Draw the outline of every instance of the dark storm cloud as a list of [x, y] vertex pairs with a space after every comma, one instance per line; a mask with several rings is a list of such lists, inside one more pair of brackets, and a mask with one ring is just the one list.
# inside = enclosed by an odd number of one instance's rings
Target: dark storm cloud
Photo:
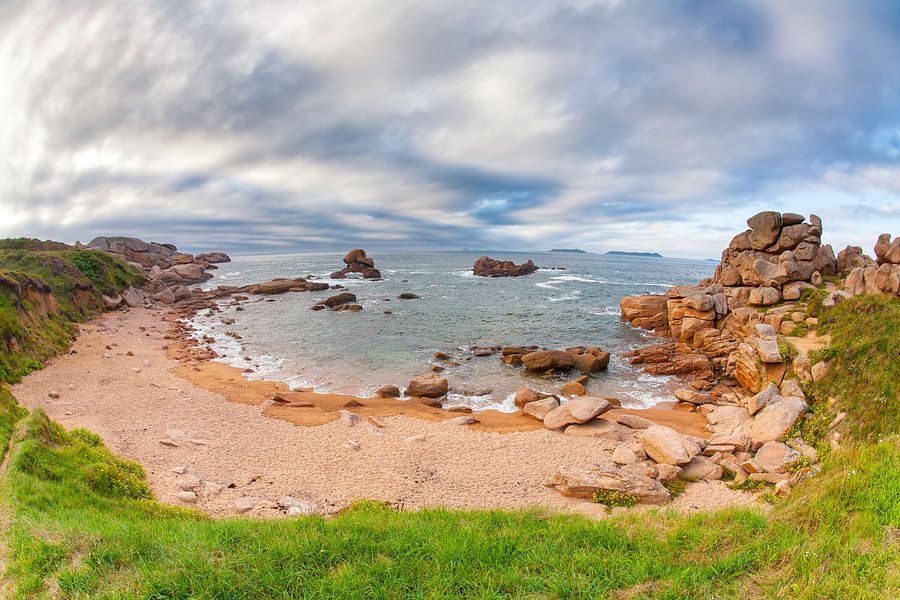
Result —
[[[0, 135], [13, 150], [0, 159], [0, 234], [84, 239], [108, 232], [173, 240], [191, 249], [216, 246], [255, 251], [339, 248], [347, 245], [542, 248], [567, 240], [593, 250], [626, 245], [634, 250], [676, 247], [681, 255], [713, 255], [750, 212], [765, 208], [821, 213], [836, 243], [864, 243], [880, 230], [900, 227], [900, 60], [900, 7], [891, 2], [713, 2], [709, 1], [429, 2], [133, 2], [73, 1], [6, 2], [0, 12]], [[848, 221], [848, 205], [876, 218], [864, 222]]]

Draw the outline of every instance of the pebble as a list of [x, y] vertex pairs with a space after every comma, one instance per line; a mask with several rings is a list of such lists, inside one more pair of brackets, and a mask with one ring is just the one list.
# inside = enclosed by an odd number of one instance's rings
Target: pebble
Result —
[[235, 508], [237, 512], [241, 514], [246, 513], [250, 511], [255, 507], [256, 503], [255, 499], [248, 497], [240, 497], [235, 500]]
[[199, 477], [191, 474], [187, 474], [178, 479], [177, 484], [180, 489], [186, 491], [191, 491], [201, 486], [201, 481]]
[[375, 427], [380, 428], [385, 428], [385, 424], [383, 420], [373, 415], [369, 415], [366, 419], [369, 424]]
[[177, 499], [182, 502], [192, 504], [197, 502], [198, 498], [196, 493], [192, 491], [181, 491], [176, 494]]
[[340, 415], [341, 420], [346, 426], [353, 427], [361, 420], [358, 414], [345, 410], [339, 410], [338, 412]]

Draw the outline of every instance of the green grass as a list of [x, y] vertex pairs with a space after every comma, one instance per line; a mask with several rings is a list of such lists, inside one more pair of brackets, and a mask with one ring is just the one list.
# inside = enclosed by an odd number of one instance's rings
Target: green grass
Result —
[[[858, 440], [872, 441], [897, 432], [900, 421], [900, 300], [886, 296], [861, 296], [841, 303], [831, 309], [824, 309], [820, 315], [820, 333], [829, 333], [832, 339], [830, 347], [816, 353], [813, 360], [832, 360], [832, 368], [826, 380], [810, 385], [808, 394], [817, 415], [824, 414], [818, 425], [818, 435], [822, 433], [823, 426], [837, 411], [846, 411], [849, 417], [844, 422], [848, 434]], [[829, 398], [835, 398], [835, 403], [829, 405]], [[815, 441], [816, 433], [810, 436]]]
[[82, 322], [98, 313], [102, 308], [102, 294], [116, 295], [130, 285], [140, 285], [145, 277], [114, 256], [92, 251], [55, 249], [61, 244], [18, 239], [0, 241], [0, 382], [16, 382], [33, 370], [42, 368], [44, 361], [67, 350], [76, 332], [75, 323]]

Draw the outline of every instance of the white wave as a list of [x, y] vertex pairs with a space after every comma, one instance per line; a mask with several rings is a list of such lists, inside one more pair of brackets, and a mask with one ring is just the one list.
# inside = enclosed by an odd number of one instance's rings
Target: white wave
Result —
[[606, 283], [602, 280], [592, 279], [581, 276], [575, 275], [564, 275], [560, 276], [555, 276], [550, 278], [551, 281], [568, 282], [574, 282], [597, 283]]

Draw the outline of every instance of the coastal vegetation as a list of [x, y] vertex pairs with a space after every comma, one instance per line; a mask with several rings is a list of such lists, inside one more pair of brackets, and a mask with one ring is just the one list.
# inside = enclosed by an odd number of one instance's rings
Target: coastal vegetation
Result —
[[75, 249], [59, 243], [20, 238], [0, 241], [0, 381], [14, 382], [39, 367], [48, 358], [66, 351], [76, 332], [75, 324], [83, 322], [103, 311], [103, 295], [116, 295], [129, 286], [140, 284], [145, 278], [124, 262], [109, 254]]
[[[4, 592], [13, 597], [219, 598], [300, 597], [371, 598], [493, 598], [497, 597], [608, 598], [882, 598], [900, 595], [900, 439], [897, 434], [900, 381], [896, 357], [900, 354], [900, 299], [862, 296], [817, 311], [821, 331], [832, 334], [832, 345], [820, 355], [832, 364], [827, 376], [806, 388], [814, 417], [802, 421], [800, 433], [823, 457], [820, 472], [798, 484], [788, 498], [771, 497], [773, 508], [734, 509], [683, 516], [664, 509], [616, 509], [603, 521], [540, 511], [396, 511], [377, 502], [361, 501], [334, 518], [308, 517], [264, 521], [244, 518], [215, 520], [200, 512], [154, 502], [141, 467], [108, 451], [97, 434], [78, 429], [67, 431], [36, 409], [29, 415], [0, 383], [0, 444], [8, 449], [0, 487], [4, 522]], [[77, 324], [102, 308], [102, 295], [138, 282], [140, 276], [114, 257], [74, 250], [15, 250], [0, 251], [0, 273], [7, 282], [0, 293], [5, 363], [0, 379], [10, 383], [51, 355], [65, 351]], [[842, 413], [849, 426], [839, 444], [828, 443], [820, 431]], [[630, 504], [627, 498], [600, 498], [612, 504]]]

